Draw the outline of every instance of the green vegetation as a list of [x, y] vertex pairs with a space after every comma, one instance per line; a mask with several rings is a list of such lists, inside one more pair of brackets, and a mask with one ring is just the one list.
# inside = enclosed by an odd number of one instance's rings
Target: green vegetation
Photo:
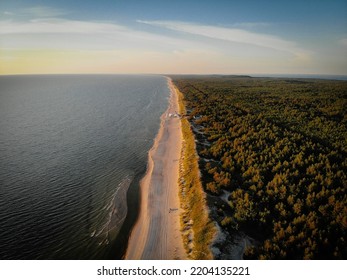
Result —
[[[185, 248], [190, 258], [195, 259], [213, 259], [210, 248], [215, 233], [215, 229], [213, 223], [209, 217], [206, 200], [206, 196], [203, 189], [200, 178], [200, 174], [197, 156], [195, 146], [195, 139], [189, 123], [187, 119], [182, 119], [182, 135], [184, 140], [183, 142], [180, 166], [180, 198], [182, 207], [184, 210], [182, 217], [182, 225]], [[180, 113], [185, 115], [185, 109], [183, 103], [183, 95], [178, 91]]]
[[347, 82], [304, 79], [275, 79], [238, 77], [194, 77], [174, 76], [173, 81], [183, 95], [187, 111], [186, 116], [192, 126], [198, 143], [197, 149], [203, 186], [211, 202], [214, 217], [222, 229], [230, 234], [241, 231], [255, 239], [257, 243], [246, 250], [244, 257], [254, 259], [346, 259], [347, 199], [346, 191], [347, 179]]

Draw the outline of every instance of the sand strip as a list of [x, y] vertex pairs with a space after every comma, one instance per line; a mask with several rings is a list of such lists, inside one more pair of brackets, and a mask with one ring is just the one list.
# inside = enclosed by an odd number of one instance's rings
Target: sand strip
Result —
[[141, 180], [140, 185], [141, 199], [140, 203], [139, 216], [130, 235], [127, 249], [125, 259], [185, 259], [187, 258], [184, 248], [180, 228], [180, 216], [183, 210], [180, 208], [178, 176], [179, 174], [179, 160], [181, 152], [182, 142], [181, 122], [179, 117], [174, 115], [178, 110], [178, 98], [174, 87], [170, 79], [167, 80], [171, 91], [169, 107], [165, 113], [161, 116], [161, 126], [152, 148], [149, 152], [148, 163], [148, 168], [145, 177]]

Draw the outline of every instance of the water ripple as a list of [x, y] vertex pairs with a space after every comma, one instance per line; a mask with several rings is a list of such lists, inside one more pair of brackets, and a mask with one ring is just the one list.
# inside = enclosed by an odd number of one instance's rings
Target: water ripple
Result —
[[0, 214], [0, 259], [106, 259], [110, 244], [117, 234], [127, 213], [126, 196], [127, 189], [137, 173], [143, 170], [147, 162], [147, 153], [158, 130], [161, 115], [165, 110], [169, 93], [165, 78], [152, 76], [78, 75], [50, 75], [46, 76], [0, 76]]

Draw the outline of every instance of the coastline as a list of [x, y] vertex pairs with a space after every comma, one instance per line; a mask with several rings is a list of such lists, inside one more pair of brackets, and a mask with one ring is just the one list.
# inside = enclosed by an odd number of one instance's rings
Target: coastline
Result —
[[183, 211], [180, 206], [178, 178], [179, 180], [179, 161], [183, 142], [181, 127], [181, 120], [174, 115], [179, 109], [177, 93], [172, 83], [171, 79], [167, 78], [170, 91], [170, 98], [168, 108], [161, 117], [161, 122], [159, 131], [155, 139], [154, 144], [148, 154], [148, 167], [145, 175], [140, 183], [140, 202], [138, 219], [135, 223], [130, 235], [125, 255], [125, 259], [187, 259], [183, 244], [181, 233], [180, 217]]

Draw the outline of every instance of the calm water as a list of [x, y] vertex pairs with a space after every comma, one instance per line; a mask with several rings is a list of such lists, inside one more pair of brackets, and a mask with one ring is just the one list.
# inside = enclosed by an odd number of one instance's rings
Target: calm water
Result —
[[165, 78], [157, 76], [79, 75], [49, 75], [45, 76], [0, 76], [0, 259], [98, 259], [107, 258], [113, 241], [117, 235], [127, 213], [126, 193], [130, 185], [138, 184], [138, 178], [145, 172], [147, 161], [147, 153], [159, 128], [160, 116], [167, 107], [169, 92]]

